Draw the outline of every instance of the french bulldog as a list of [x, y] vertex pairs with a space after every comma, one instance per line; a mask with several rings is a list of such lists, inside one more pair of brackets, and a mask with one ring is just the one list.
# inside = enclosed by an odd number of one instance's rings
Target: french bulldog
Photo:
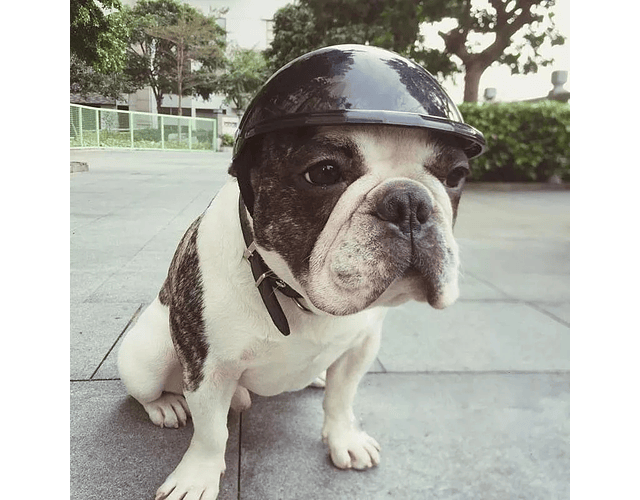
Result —
[[[231, 163], [230, 178], [205, 211], [188, 229], [175, 253], [162, 289], [124, 338], [118, 356], [119, 371], [129, 394], [142, 404], [154, 425], [177, 428], [193, 418], [194, 433], [189, 447], [179, 464], [157, 491], [156, 499], [215, 499], [218, 493], [228, 435], [227, 416], [230, 407], [243, 412], [250, 406], [250, 391], [263, 397], [301, 389], [313, 383], [324, 385], [322, 440], [327, 445], [333, 464], [340, 469], [366, 469], [380, 464], [380, 444], [357, 425], [352, 406], [360, 380], [378, 355], [383, 320], [388, 308], [414, 299], [441, 310], [455, 302], [459, 294], [458, 283], [459, 254], [453, 231], [458, 205], [469, 167], [468, 159], [456, 141], [432, 130], [388, 125], [340, 125], [301, 128], [269, 133], [253, 138], [243, 153]], [[263, 260], [270, 278], [278, 281], [269, 294], [285, 317], [287, 332], [278, 327], [256, 284], [250, 261], [257, 255]], [[241, 201], [236, 175], [243, 169], [248, 171], [253, 197], [251, 215]], [[295, 295], [282, 293], [281, 286], [294, 291]]]

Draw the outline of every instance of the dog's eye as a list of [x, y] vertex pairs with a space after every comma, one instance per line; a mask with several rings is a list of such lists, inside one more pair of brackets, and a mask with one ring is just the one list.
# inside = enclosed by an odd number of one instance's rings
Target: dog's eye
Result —
[[322, 162], [311, 167], [305, 172], [304, 177], [311, 184], [324, 186], [338, 183], [342, 178], [342, 174], [340, 168], [330, 163]]
[[446, 186], [451, 188], [455, 188], [459, 185], [461, 180], [466, 177], [469, 173], [468, 167], [458, 166], [451, 171], [447, 176], [445, 182]]

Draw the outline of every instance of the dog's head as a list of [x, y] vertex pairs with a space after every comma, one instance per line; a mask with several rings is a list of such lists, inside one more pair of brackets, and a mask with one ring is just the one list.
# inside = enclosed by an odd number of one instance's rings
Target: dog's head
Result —
[[437, 308], [445, 308], [458, 298], [458, 248], [452, 233], [462, 188], [469, 170], [468, 160], [462, 148], [448, 136], [426, 129], [378, 125], [342, 125], [321, 127], [307, 127], [264, 134], [249, 141], [229, 169], [233, 176], [243, 171], [248, 177], [253, 195], [253, 229], [259, 252], [273, 271], [299, 291], [315, 309], [334, 315], [352, 314], [373, 305], [395, 305], [410, 300], [425, 301]]

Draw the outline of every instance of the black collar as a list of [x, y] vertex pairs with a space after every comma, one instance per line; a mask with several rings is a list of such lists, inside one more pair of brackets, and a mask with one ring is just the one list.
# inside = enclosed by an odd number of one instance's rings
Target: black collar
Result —
[[306, 312], [312, 312], [300, 302], [302, 296], [274, 273], [266, 264], [260, 255], [256, 252], [256, 247], [248, 220], [242, 196], [241, 194], [239, 197], [239, 209], [240, 223], [246, 247], [244, 257], [250, 264], [253, 276], [264, 304], [272, 319], [275, 325], [282, 334], [286, 336], [290, 334], [290, 328], [286, 317], [276, 297], [275, 290], [279, 291], [293, 300], [297, 306]]

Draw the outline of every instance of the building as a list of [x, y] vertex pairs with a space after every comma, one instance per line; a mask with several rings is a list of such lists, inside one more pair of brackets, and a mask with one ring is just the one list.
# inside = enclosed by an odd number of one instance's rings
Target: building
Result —
[[[269, 46], [272, 38], [272, 19], [275, 12], [292, 0], [182, 0], [186, 3], [198, 9], [205, 15], [210, 15], [218, 9], [227, 8], [228, 12], [224, 16], [218, 19], [218, 23], [227, 30], [227, 43], [234, 43], [243, 48], [263, 50]], [[164, 95], [161, 110], [157, 109], [156, 101], [151, 88], [147, 87], [127, 96], [126, 100], [110, 101], [95, 95], [84, 98], [71, 94], [71, 103], [83, 104], [92, 106], [155, 113], [178, 114], [178, 97], [174, 95]], [[182, 115], [218, 119], [218, 129], [221, 134], [234, 134], [240, 119], [231, 107], [226, 104], [224, 95], [213, 95], [207, 101], [198, 96], [183, 96], [182, 101]], [[123, 4], [134, 6], [137, 0], [122, 0]]]

